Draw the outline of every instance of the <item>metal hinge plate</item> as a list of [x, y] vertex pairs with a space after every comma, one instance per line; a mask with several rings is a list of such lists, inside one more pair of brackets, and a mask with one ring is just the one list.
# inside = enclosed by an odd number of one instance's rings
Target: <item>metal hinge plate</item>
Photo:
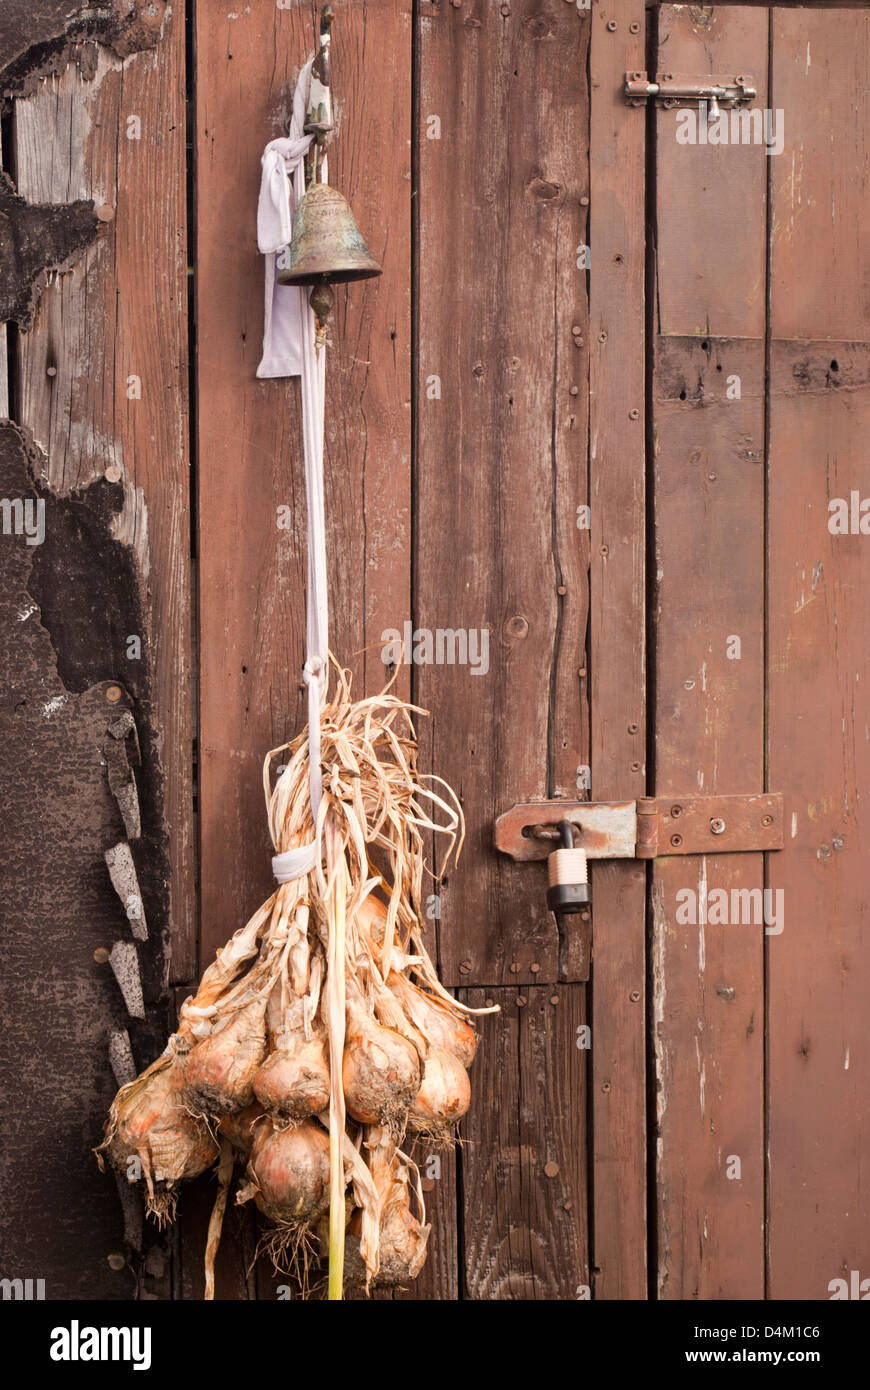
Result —
[[720, 106], [731, 108], [747, 103], [757, 96], [754, 79], [741, 75], [710, 74], [699, 77], [667, 73], [657, 74], [654, 80], [650, 80], [645, 71], [626, 72], [624, 90], [628, 105], [641, 106], [652, 100], [669, 107], [704, 101], [709, 104], [711, 117], [715, 118]]
[[557, 822], [567, 819], [575, 828], [575, 845], [584, 849], [590, 859], [618, 858], [651, 859], [664, 856], [781, 850], [784, 842], [784, 807], [782, 794], [647, 797], [631, 802], [577, 802], [549, 800], [517, 804], [495, 821], [495, 847], [519, 862], [545, 859], [558, 841]]

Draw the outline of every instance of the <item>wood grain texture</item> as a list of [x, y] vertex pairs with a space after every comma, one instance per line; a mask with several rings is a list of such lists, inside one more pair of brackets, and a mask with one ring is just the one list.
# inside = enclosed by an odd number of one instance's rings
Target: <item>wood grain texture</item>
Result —
[[[622, 93], [626, 71], [645, 68], [645, 15], [642, 0], [611, 0], [593, 10], [590, 67], [592, 93], [590, 140], [592, 152], [590, 202], [592, 269], [590, 277], [590, 487], [591, 519], [590, 635], [592, 800], [633, 799], [645, 792], [645, 505], [644, 430], [645, 124], [642, 112], [626, 106]], [[593, 866], [592, 1091], [595, 1297], [610, 1299], [646, 1298], [646, 1054], [644, 1028], [646, 875], [643, 865], [613, 862]]]
[[[722, 111], [729, 139], [724, 145], [708, 142], [714, 123], [708, 112], [707, 143], [679, 143], [678, 133], [685, 128], [684, 110], [698, 111], [689, 103], [678, 109], [656, 108], [656, 164], [658, 319], [661, 334], [759, 338], [764, 336], [766, 259], [765, 223], [767, 158], [762, 144], [731, 142], [731, 116]], [[697, 77], [710, 73], [747, 76], [759, 94], [749, 107], [760, 115], [767, 106], [768, 16], [766, 9], [737, 11], [725, 5], [711, 12], [699, 6], [663, 5], [658, 9], [658, 71]]]
[[[492, 850], [493, 819], [518, 799], [576, 795], [579, 769], [588, 759], [588, 714], [582, 677], [587, 619], [588, 530], [578, 530], [578, 507], [586, 503], [587, 275], [576, 263], [586, 232], [588, 98], [585, 73], [589, 20], [573, 7], [537, 3], [505, 10], [477, 0], [457, 8], [424, 0], [419, 17], [419, 206], [415, 620], [419, 627], [488, 633], [489, 666], [428, 665], [417, 668], [417, 700], [434, 714], [424, 731], [428, 763], [461, 794], [469, 832], [462, 861], [441, 890], [440, 961], [446, 983], [492, 984], [577, 978], [578, 963], [568, 944], [563, 951], [545, 902], [546, 876], [541, 867], [517, 866]], [[428, 138], [438, 118], [441, 138]]]
[[[653, 417], [656, 449], [654, 480], [655, 613], [654, 626], [656, 794], [760, 792], [763, 784], [764, 456], [766, 191], [769, 157], [759, 143], [732, 143], [720, 144], [679, 144], [676, 111], [658, 109], [656, 117], [656, 268], [661, 336], [656, 340]], [[656, 1083], [657, 1288], [660, 1299], [759, 1298], [764, 1290], [764, 1039], [764, 925], [733, 920], [731, 892], [764, 888], [763, 856], [739, 855], [660, 858], [653, 867], [653, 1043]], [[658, 72], [745, 74], [759, 91], [752, 108], [767, 107], [768, 12], [663, 5], [658, 20]], [[706, 901], [719, 889], [728, 893], [727, 923], [706, 922]], [[699, 910], [686, 912], [689, 892]]]
[[771, 332], [774, 338], [866, 340], [870, 318], [870, 278], [867, 271], [865, 231], [870, 201], [864, 170], [870, 157], [870, 128], [866, 92], [870, 52], [870, 13], [829, 10], [773, 11], [773, 104], [784, 112], [785, 146], [783, 153], [771, 161], [773, 245], [771, 272]]
[[[657, 341], [654, 389], [656, 447], [654, 494], [656, 572], [654, 641], [656, 795], [668, 795], [759, 792], [763, 778], [764, 454], [764, 342], [670, 338]], [[764, 1290], [764, 1037], [764, 926], [761, 918], [744, 922], [733, 891], [764, 889], [762, 854], [668, 856], [666, 842], [653, 867], [653, 1044], [656, 1070], [657, 1154], [658, 1297], [668, 1299], [761, 1298]], [[712, 910], [717, 890], [730, 894], [724, 923]], [[673, 254], [678, 244], [659, 238], [659, 255]], [[737, 376], [741, 382], [741, 399], [729, 399]]]
[[[117, 671], [105, 671], [136, 695], [135, 713], [146, 748], [148, 775], [162, 781], [160, 818], [149, 833], [168, 837], [168, 915], [154, 927], [171, 934], [171, 974], [175, 979], [187, 979], [195, 962], [195, 887], [192, 789], [187, 360], [183, 20], [178, 14], [168, 20], [158, 54], [136, 54], [122, 62], [97, 44], [80, 48], [78, 62], [42, 82], [36, 94], [15, 104], [15, 143], [19, 193], [32, 202], [65, 202], [84, 197], [110, 210], [105, 233], [69, 274], [59, 276], [43, 294], [32, 331], [19, 337], [19, 418], [47, 455], [46, 484], [57, 497], [69, 498], [116, 468], [123, 487], [123, 507], [113, 523], [113, 535], [131, 550], [145, 627], [140, 659], [124, 659]], [[133, 116], [138, 120], [138, 138], [127, 138]], [[118, 594], [118, 609], [132, 596]]]
[[[212, 9], [200, 9], [197, 34], [197, 295], [201, 690], [200, 731], [203, 912], [201, 946], [203, 964], [272, 891], [260, 768], [266, 752], [302, 729], [306, 716], [301, 674], [304, 651], [305, 503], [298, 381], [257, 381], [263, 326], [263, 263], [256, 246], [255, 215], [262, 148], [283, 130], [298, 70], [314, 46], [314, 6], [302, 4], [286, 10], [260, 5], [217, 20]], [[325, 478], [332, 648], [371, 693], [385, 684], [378, 652], [354, 660], [409, 603], [410, 469], [410, 5], [404, 0], [371, 0], [363, 4], [337, 4], [332, 51], [340, 130], [330, 160], [330, 180], [348, 197], [367, 243], [384, 266], [383, 278], [340, 288], [327, 369]], [[291, 530], [277, 530], [280, 506], [291, 508]]]
[[569, 1300], [587, 1296], [589, 1283], [585, 1202], [586, 1182], [585, 1128], [587, 1052], [579, 1047], [586, 1022], [584, 985], [522, 987], [520, 992], [506, 989], [462, 991], [462, 999], [477, 1008], [490, 999], [500, 1004], [502, 1013], [487, 1018], [474, 1070], [472, 1107], [463, 1125], [463, 1143], [460, 1153], [464, 1207], [464, 1297], [473, 1300]]

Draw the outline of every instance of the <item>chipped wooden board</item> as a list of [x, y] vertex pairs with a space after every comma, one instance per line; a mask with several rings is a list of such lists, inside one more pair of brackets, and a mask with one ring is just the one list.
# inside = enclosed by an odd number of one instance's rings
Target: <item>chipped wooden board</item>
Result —
[[[635, 799], [645, 793], [645, 557], [644, 396], [645, 120], [642, 112], [624, 105], [624, 71], [644, 68], [645, 16], [642, 0], [609, 0], [593, 10], [590, 70], [592, 88], [590, 222], [593, 267], [590, 277], [590, 452], [591, 554], [590, 587], [591, 795], [595, 800]], [[644, 1031], [646, 872], [642, 864], [602, 863], [593, 867], [592, 1114], [594, 1233], [592, 1261], [597, 1299], [646, 1298], [646, 1052]]]
[[[86, 44], [63, 72], [49, 77], [14, 109], [18, 191], [34, 204], [89, 198], [108, 219], [103, 234], [69, 273], [58, 277], [43, 294], [32, 330], [19, 337], [19, 418], [47, 455], [44, 483], [58, 498], [75, 498], [100, 479], [118, 488], [120, 509], [112, 522], [112, 537], [131, 553], [142, 624], [118, 633], [115, 668], [100, 674], [117, 679], [133, 694], [144, 754], [143, 775], [150, 783], [156, 808], [145, 833], [169, 859], [158, 929], [172, 933], [172, 977], [185, 980], [193, 970], [195, 908], [190, 665], [189, 500], [188, 496], [183, 17], [168, 16], [157, 63], [153, 54], [136, 54], [123, 61], [106, 48]], [[127, 605], [132, 595], [108, 595], [109, 619], [113, 603]], [[141, 657], [130, 657], [129, 637], [141, 638]]]

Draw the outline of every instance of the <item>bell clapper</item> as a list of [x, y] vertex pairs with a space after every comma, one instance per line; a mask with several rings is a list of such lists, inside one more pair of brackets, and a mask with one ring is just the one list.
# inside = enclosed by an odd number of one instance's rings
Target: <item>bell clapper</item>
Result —
[[332, 286], [328, 279], [324, 276], [315, 283], [309, 298], [309, 303], [316, 316], [315, 345], [317, 349], [330, 344], [327, 336], [328, 328], [328, 321], [334, 306], [334, 294]]

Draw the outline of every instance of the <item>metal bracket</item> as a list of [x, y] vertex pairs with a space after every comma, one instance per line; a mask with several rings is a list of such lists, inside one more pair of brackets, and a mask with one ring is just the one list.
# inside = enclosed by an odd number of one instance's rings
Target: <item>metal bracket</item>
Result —
[[757, 96], [757, 90], [752, 84], [753, 80], [743, 75], [734, 76], [711, 74], [700, 77], [669, 74], [658, 74], [651, 82], [644, 71], [626, 72], [624, 89], [627, 105], [644, 106], [650, 99], [660, 103], [665, 107], [672, 107], [692, 102], [708, 102], [710, 118], [716, 119], [720, 105], [730, 108], [747, 103]]
[[575, 828], [575, 846], [583, 848], [590, 859], [618, 858], [651, 859], [662, 856], [781, 850], [784, 842], [784, 807], [782, 794], [647, 797], [631, 802], [576, 802], [549, 800], [517, 804], [495, 820], [494, 847], [520, 862], [545, 859], [558, 841], [557, 822], [567, 819]]

